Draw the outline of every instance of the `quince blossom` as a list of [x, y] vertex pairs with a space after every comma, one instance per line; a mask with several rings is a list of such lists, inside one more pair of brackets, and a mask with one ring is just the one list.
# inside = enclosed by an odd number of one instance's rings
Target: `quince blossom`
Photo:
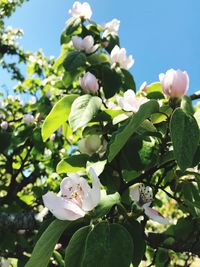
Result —
[[94, 43], [94, 38], [90, 35], [86, 36], [86, 37], [82, 39], [82, 38], [78, 36], [74, 36], [72, 37], [72, 41], [73, 45], [77, 51], [84, 51], [88, 54], [95, 52], [97, 50], [98, 46], [97, 43], [95, 46]]
[[146, 216], [155, 221], [160, 223], [161, 224], [168, 224], [169, 222], [169, 220], [168, 219], [163, 217], [159, 212], [152, 208], [150, 206], [153, 199], [153, 195], [152, 188], [148, 186], [146, 188], [145, 185], [141, 183], [134, 186], [130, 189], [130, 197], [137, 205], [143, 209]]
[[120, 25], [120, 20], [114, 19], [113, 20], [107, 23], [103, 26], [103, 29], [107, 31], [107, 33], [111, 33], [116, 34], [118, 33]]
[[84, 92], [87, 93], [94, 93], [98, 91], [99, 87], [99, 85], [96, 78], [92, 73], [88, 72], [80, 79], [80, 85]]
[[186, 71], [184, 71], [171, 69], [167, 71], [166, 74], [161, 73], [159, 76], [160, 81], [162, 85], [163, 93], [166, 95], [170, 97], [176, 98], [181, 97], [186, 94], [187, 91], [189, 86], [189, 77]]
[[35, 120], [33, 115], [29, 114], [25, 114], [23, 117], [24, 123], [27, 125], [29, 125], [33, 123], [34, 121]]
[[9, 126], [7, 121], [2, 121], [1, 126], [1, 127], [3, 130], [7, 130], [8, 126]]
[[91, 167], [89, 171], [93, 178], [92, 185], [92, 189], [89, 185], [86, 180], [78, 175], [73, 173], [68, 175], [68, 177], [64, 178], [60, 184], [60, 188], [61, 196], [59, 196], [52, 192], [49, 192], [43, 196], [44, 205], [51, 211], [56, 218], [63, 220], [73, 221], [85, 216], [87, 212], [91, 211], [93, 209], [99, 204], [100, 200], [100, 182], [98, 177]]
[[133, 63], [134, 65], [134, 60], [132, 56], [131, 55], [127, 57], [126, 51], [125, 48], [120, 48], [120, 47], [116, 45], [112, 50], [110, 56], [111, 65], [112, 64], [117, 64], [122, 68], [127, 70], [132, 67]]
[[72, 7], [73, 8], [69, 10], [69, 15], [70, 13], [72, 17], [77, 18], [90, 19], [92, 15], [92, 11], [90, 6], [89, 3], [86, 2], [82, 3], [81, 3], [77, 1], [75, 2], [74, 3]]
[[132, 89], [128, 89], [124, 94], [124, 96], [123, 97], [119, 97], [118, 101], [119, 105], [123, 110], [131, 112], [135, 112], [136, 113], [139, 109], [141, 105], [149, 101], [147, 98], [140, 96], [139, 97], [135, 95], [135, 93]]

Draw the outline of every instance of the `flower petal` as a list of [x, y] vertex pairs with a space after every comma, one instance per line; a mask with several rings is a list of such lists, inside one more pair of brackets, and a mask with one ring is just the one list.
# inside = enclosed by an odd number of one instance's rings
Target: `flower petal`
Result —
[[43, 200], [44, 204], [51, 212], [55, 217], [61, 220], [67, 220], [72, 221], [80, 218], [85, 216], [85, 212], [76, 205], [75, 204], [68, 201], [63, 198], [58, 196], [54, 193], [53, 192], [49, 192], [43, 196]]
[[93, 201], [94, 208], [95, 207], [99, 204], [100, 200], [100, 185], [101, 187], [100, 181], [98, 177], [93, 168], [91, 168], [90, 167], [89, 172], [91, 175], [93, 179], [91, 192], [91, 196]]
[[131, 188], [130, 189], [130, 193], [129, 194], [131, 199], [136, 202], [139, 202], [140, 198], [140, 192], [139, 185], [136, 185]]
[[151, 219], [161, 224], [169, 224], [169, 220], [161, 215], [159, 212], [154, 209], [153, 210], [150, 206], [149, 208], [149, 203], [147, 203], [143, 205], [144, 211], [147, 216]]

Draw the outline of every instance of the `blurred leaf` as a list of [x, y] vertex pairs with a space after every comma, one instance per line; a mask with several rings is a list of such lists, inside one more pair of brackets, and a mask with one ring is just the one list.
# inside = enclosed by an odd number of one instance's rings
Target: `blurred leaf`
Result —
[[191, 98], [185, 95], [185, 96], [182, 97], [181, 102], [181, 107], [182, 109], [185, 113], [193, 115], [194, 113], [194, 109], [193, 107]]
[[134, 79], [131, 73], [128, 71], [124, 69], [121, 69], [122, 72], [124, 77], [123, 78], [123, 90], [125, 90], [125, 91], [129, 89], [131, 89], [135, 91], [136, 93], [136, 87]]
[[79, 27], [81, 24], [81, 19], [79, 18], [75, 18], [74, 17], [70, 18], [67, 22], [66, 31], [66, 35], [70, 35], [76, 31]]

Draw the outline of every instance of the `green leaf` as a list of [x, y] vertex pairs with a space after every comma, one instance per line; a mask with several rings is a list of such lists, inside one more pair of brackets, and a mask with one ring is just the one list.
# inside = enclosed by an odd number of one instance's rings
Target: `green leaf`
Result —
[[90, 64], [93, 65], [98, 65], [104, 63], [109, 62], [109, 58], [105, 53], [101, 53], [99, 54], [94, 54], [90, 55], [87, 59]]
[[107, 192], [103, 191], [101, 193], [101, 200], [99, 204], [95, 210], [93, 216], [95, 218], [100, 218], [106, 215], [114, 205], [120, 204], [120, 196], [118, 192], [117, 192], [114, 194], [106, 195], [106, 193]]
[[100, 108], [102, 103], [102, 101], [99, 97], [88, 95], [90, 94], [87, 94], [79, 97], [73, 102], [71, 110], [69, 117], [69, 121], [71, 128], [75, 131], [80, 128], [86, 126], [87, 123], [91, 121], [94, 116], [96, 115]]
[[198, 146], [199, 140], [199, 129], [196, 121], [194, 117], [190, 115], [185, 113], [181, 108], [177, 108], [172, 115], [170, 123], [170, 129], [172, 142], [174, 150], [174, 154], [177, 162], [182, 171], [184, 171], [191, 165], [196, 151]]
[[72, 18], [74, 17], [70, 18], [67, 22], [66, 33], [66, 35], [69, 35], [73, 33], [78, 29], [81, 24], [81, 19], [79, 18]]
[[200, 109], [198, 109], [194, 114], [194, 118], [196, 119], [199, 129], [200, 127]]
[[65, 70], [72, 72], [76, 72], [78, 68], [84, 66], [86, 62], [86, 56], [83, 52], [75, 51], [71, 51], [73, 52], [69, 52], [63, 62], [63, 67], [64, 65]]
[[54, 106], [51, 111], [46, 118], [42, 126], [42, 135], [43, 141], [46, 141], [51, 135], [53, 133], [67, 120], [70, 112], [71, 106], [73, 102], [77, 97], [76, 95], [69, 95], [65, 96], [57, 102]]
[[0, 131], [0, 141], [1, 139], [0, 144], [0, 153], [7, 149], [9, 146], [11, 142], [11, 134], [7, 132], [2, 131], [1, 133]]
[[123, 82], [123, 89], [126, 90], [131, 89], [135, 91], [136, 93], [136, 87], [134, 79], [131, 73], [128, 71], [124, 69], [121, 69], [122, 72], [124, 77]]
[[89, 233], [87, 238], [85, 247], [85, 251], [81, 267], [93, 267], [91, 266], [100, 267], [109, 267], [113, 266], [118, 267], [129, 267], [131, 263], [133, 252], [133, 244], [131, 236], [128, 232], [122, 225], [114, 223], [115, 224], [110, 224], [106, 222], [102, 222], [94, 226], [93, 230]]
[[126, 125], [119, 128], [119, 130], [115, 133], [111, 139], [109, 149], [108, 159], [110, 163], [111, 162], [123, 147], [134, 132], [136, 132], [138, 128], [141, 124], [143, 122], [148, 118], [154, 113], [158, 112], [159, 108], [159, 104], [155, 100], [151, 100], [141, 106], [139, 110], [136, 114], [132, 116]]
[[147, 97], [150, 99], [163, 99], [164, 97], [163, 93], [162, 92], [162, 86], [160, 82], [156, 82], [154, 83], [153, 83], [147, 86], [146, 91], [147, 93]]
[[49, 261], [54, 249], [54, 248], [60, 237], [67, 227], [68, 227], [73, 223], [71, 222], [65, 221], [61, 221], [56, 219], [56, 220], [51, 223], [45, 231], [37, 242], [33, 250], [32, 255], [30, 259], [25, 266], [26, 267], [44, 267], [48, 266]]
[[65, 256], [65, 266], [68, 267], [68, 266], [73, 267], [83, 267], [82, 262], [85, 250], [85, 245], [86, 239], [89, 233], [92, 229], [92, 227], [90, 226], [86, 226], [82, 228], [81, 228], [77, 231], [75, 233], [72, 237], [66, 249]]
[[191, 98], [185, 95], [185, 96], [182, 97], [181, 103], [181, 107], [185, 113], [186, 112], [188, 114], [189, 114], [193, 115], [194, 113], [194, 109], [193, 107]]
[[107, 66], [103, 66], [102, 71], [102, 79], [103, 89], [105, 96], [107, 99], [113, 97], [118, 91], [121, 85], [121, 78], [119, 74], [113, 69]]
[[58, 174], [63, 173], [76, 172], [80, 171], [85, 170], [87, 159], [88, 161], [88, 156], [86, 155], [82, 155], [82, 154], [80, 155], [74, 155], [68, 158], [64, 159], [59, 162], [57, 166], [56, 171]]
[[146, 243], [144, 237], [144, 233], [141, 225], [138, 221], [131, 219], [131, 221], [126, 222], [125, 225], [124, 225], [129, 232], [132, 237], [133, 242], [134, 246], [134, 250], [132, 262], [134, 267], [137, 267], [140, 263], [143, 258], [145, 251], [146, 247]]

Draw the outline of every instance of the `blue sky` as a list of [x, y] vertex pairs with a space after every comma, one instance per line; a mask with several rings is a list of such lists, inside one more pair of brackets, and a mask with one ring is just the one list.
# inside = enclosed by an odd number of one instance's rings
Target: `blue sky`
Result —
[[[143, 81], [150, 83], [158, 80], [159, 73], [164, 72], [170, 68], [186, 70], [190, 77], [190, 87], [189, 94], [200, 89], [200, 29], [199, 25], [200, 19], [199, 15], [200, 7], [200, 0], [194, 0], [190, 1], [186, 0], [122, 0], [88, 0], [93, 10], [93, 19], [100, 23], [104, 23], [116, 17], [121, 20], [120, 34], [121, 42], [121, 46], [127, 48], [128, 54], [132, 54], [135, 59], [135, 63], [131, 70], [134, 75], [136, 82], [138, 88]], [[6, 21], [6, 24], [23, 29], [25, 34], [21, 44], [25, 50], [37, 51], [41, 47], [45, 54], [58, 56], [60, 51], [59, 38], [66, 21], [69, 17], [68, 12], [74, 1], [68, 0], [30, 0], [17, 10], [13, 16]]]

